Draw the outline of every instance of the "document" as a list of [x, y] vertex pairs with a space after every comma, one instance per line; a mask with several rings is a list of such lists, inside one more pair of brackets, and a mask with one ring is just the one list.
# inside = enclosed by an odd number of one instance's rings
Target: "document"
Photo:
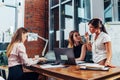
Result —
[[86, 62], [84, 61], [75, 60], [76, 64], [79, 64], [77, 65], [82, 64]]
[[65, 66], [61, 64], [57, 65], [45, 64], [39, 66], [42, 68], [55, 68], [59, 67], [63, 67]]
[[109, 70], [109, 67], [105, 67], [104, 65], [101, 65], [93, 63], [82, 63], [84, 64], [80, 64], [80, 69], [89, 70], [103, 70], [104, 71]]

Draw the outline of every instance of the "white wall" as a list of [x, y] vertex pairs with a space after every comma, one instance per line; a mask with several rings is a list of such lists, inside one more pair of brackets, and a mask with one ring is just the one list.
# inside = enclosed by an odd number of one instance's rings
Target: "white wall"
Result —
[[104, 0], [90, 0], [90, 5], [91, 3], [90, 7], [91, 5], [91, 18], [100, 18], [103, 22], [104, 20]]
[[105, 25], [108, 33], [110, 35], [112, 44], [112, 64], [117, 65], [115, 66], [120, 66], [120, 22], [110, 22], [112, 23], [108, 23]]

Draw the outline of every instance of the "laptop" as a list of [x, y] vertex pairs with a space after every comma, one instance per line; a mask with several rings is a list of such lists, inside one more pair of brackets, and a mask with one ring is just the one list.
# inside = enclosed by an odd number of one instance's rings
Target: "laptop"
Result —
[[44, 57], [48, 60], [44, 62], [40, 62], [37, 64], [49, 64], [57, 62], [56, 61], [56, 59], [54, 51], [48, 51], [45, 55]]
[[45, 62], [50, 63], [57, 61], [56, 60], [55, 54], [54, 51], [48, 51], [44, 57], [48, 60]]
[[56, 57], [56, 61], [59, 63], [69, 65], [76, 65], [76, 63], [74, 55], [73, 48], [54, 48], [55, 55]]

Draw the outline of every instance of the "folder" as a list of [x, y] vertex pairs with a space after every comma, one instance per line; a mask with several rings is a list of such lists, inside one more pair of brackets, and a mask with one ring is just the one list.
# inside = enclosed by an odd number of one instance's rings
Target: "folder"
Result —
[[92, 63], [88, 63], [86, 64], [82, 64], [80, 65], [80, 69], [85, 70], [98, 70], [107, 71], [111, 68], [109, 67], [105, 67], [107, 66], [96, 64]]

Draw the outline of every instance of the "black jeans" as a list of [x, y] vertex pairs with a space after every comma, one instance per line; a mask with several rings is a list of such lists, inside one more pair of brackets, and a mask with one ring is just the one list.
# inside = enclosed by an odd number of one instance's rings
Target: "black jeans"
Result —
[[39, 74], [34, 72], [28, 72], [24, 73], [22, 67], [22, 65], [16, 65], [18, 66], [10, 67], [9, 69], [8, 80], [38, 80], [38, 78]]

